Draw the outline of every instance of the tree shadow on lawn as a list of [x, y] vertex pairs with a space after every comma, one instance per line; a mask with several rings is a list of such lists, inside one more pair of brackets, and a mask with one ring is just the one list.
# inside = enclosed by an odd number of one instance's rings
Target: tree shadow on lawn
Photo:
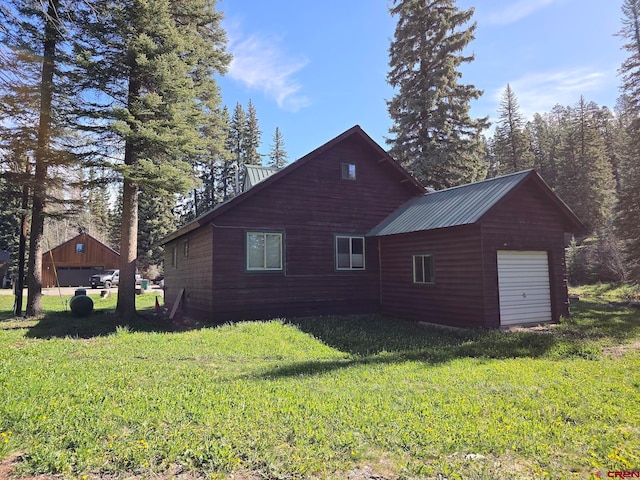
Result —
[[45, 339], [70, 337], [77, 338], [90, 338], [109, 335], [115, 333], [118, 327], [126, 327], [133, 332], [169, 332], [178, 331], [174, 323], [162, 317], [154, 315], [153, 309], [138, 310], [139, 315], [133, 319], [123, 319], [112, 311], [108, 310], [98, 310], [85, 317], [78, 317], [69, 312], [60, 312], [45, 314], [35, 325], [31, 326], [25, 336], [29, 338]]
[[334, 370], [359, 365], [388, 364], [415, 361], [438, 364], [464, 358], [492, 359], [535, 358], [546, 357], [551, 359], [580, 358], [595, 360], [602, 357], [602, 344], [617, 344], [640, 338], [640, 311], [617, 308], [595, 302], [585, 302], [576, 308], [575, 317], [542, 330], [522, 329], [511, 331], [476, 329], [452, 329], [430, 325], [426, 325], [380, 316], [335, 317], [294, 319], [287, 322], [331, 347], [349, 354], [350, 358], [340, 360], [320, 362], [312, 361], [283, 365], [265, 372], [264, 377], [284, 377], [327, 373]]
[[548, 333], [515, 332], [481, 329], [452, 329], [381, 316], [360, 316], [356, 317], [333, 317], [321, 319], [295, 319], [288, 322], [331, 347], [351, 355], [350, 359], [319, 363], [315, 362], [304, 362], [293, 365], [283, 366], [270, 374], [293, 375], [308, 373], [318, 373], [336, 368], [360, 364], [391, 363], [407, 361], [419, 361], [436, 364], [467, 357], [474, 358], [509, 358], [528, 357], [533, 358], [545, 355], [556, 343], [557, 337]]
[[604, 341], [610, 343], [629, 341], [640, 338], [640, 309], [636, 307], [628, 307], [613, 303], [608, 303], [596, 300], [580, 301], [572, 310], [572, 317], [563, 321], [562, 326], [562, 334], [576, 340], [585, 340]]

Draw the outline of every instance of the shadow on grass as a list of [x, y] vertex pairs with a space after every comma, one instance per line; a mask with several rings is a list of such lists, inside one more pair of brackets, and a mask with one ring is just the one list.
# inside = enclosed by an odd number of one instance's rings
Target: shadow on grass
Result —
[[[348, 367], [363, 365], [388, 364], [416, 361], [434, 365], [464, 358], [489, 359], [533, 358], [563, 359], [576, 357], [594, 360], [601, 358], [603, 346], [632, 342], [640, 338], [640, 310], [617, 307], [595, 301], [584, 301], [573, 307], [574, 315], [557, 326], [540, 331], [525, 329], [514, 331], [467, 329], [449, 329], [379, 316], [359, 316], [291, 319], [286, 322], [329, 346], [346, 354], [344, 359], [325, 361], [321, 360], [282, 364], [262, 373], [265, 378], [321, 374]], [[126, 322], [107, 308], [84, 318], [75, 317], [70, 313], [50, 313], [38, 321], [21, 326], [19, 320], [4, 328], [29, 328], [26, 337], [44, 339], [62, 337], [88, 338], [112, 334], [120, 327], [126, 326], [131, 332], [175, 332], [183, 330], [164, 318], [154, 316], [152, 309], [140, 310], [141, 316]]]
[[78, 317], [69, 312], [59, 312], [44, 315], [35, 325], [31, 326], [25, 336], [29, 338], [45, 339], [70, 337], [79, 338], [89, 338], [109, 335], [116, 332], [117, 328], [126, 326], [131, 332], [169, 332], [176, 331], [175, 325], [168, 320], [154, 316], [153, 309], [139, 310], [137, 318], [124, 320], [113, 312], [108, 310], [99, 310], [86, 317]]
[[355, 317], [340, 317], [295, 319], [287, 322], [328, 345], [347, 354], [348, 358], [338, 360], [297, 362], [278, 366], [263, 373], [264, 378], [289, 377], [324, 374], [337, 370], [364, 365], [387, 365], [408, 362], [420, 362], [435, 365], [463, 358], [487, 358], [500, 359], [525, 357], [534, 358], [543, 356], [556, 347], [557, 337], [549, 333], [511, 332], [492, 330], [456, 330], [424, 325], [382, 316], [359, 316]]
[[412, 361], [437, 364], [464, 358], [488, 359], [545, 358], [560, 360], [568, 358], [578, 358], [597, 360], [602, 358], [602, 345], [629, 342], [640, 337], [640, 311], [612, 307], [594, 302], [584, 302], [575, 308], [575, 316], [543, 331], [527, 329], [516, 331], [484, 330], [456, 330], [418, 324], [391, 318], [373, 316], [295, 319], [287, 322], [326, 344], [351, 356], [343, 360], [320, 362], [302, 362], [279, 366], [264, 373], [264, 377], [283, 377], [329, 373], [334, 370], [361, 365], [390, 364]]
[[603, 341], [611, 343], [629, 341], [640, 338], [640, 309], [632, 307], [626, 307], [596, 300], [585, 300], [572, 307], [573, 314], [571, 318], [564, 321], [561, 330], [563, 335], [576, 341], [584, 340]]

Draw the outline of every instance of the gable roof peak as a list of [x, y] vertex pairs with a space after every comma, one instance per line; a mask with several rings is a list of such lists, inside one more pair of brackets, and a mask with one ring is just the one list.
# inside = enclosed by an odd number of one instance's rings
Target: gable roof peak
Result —
[[382, 236], [445, 228], [476, 223], [493, 207], [526, 181], [533, 181], [563, 214], [569, 226], [578, 232], [582, 227], [581, 222], [533, 169], [523, 171], [428, 193], [408, 201], [367, 234], [371, 236]]
[[[184, 235], [205, 225], [224, 212], [283, 178], [338, 144], [355, 135], [361, 138], [366, 145], [376, 153], [378, 163], [386, 162], [394, 168], [402, 178], [401, 183], [405, 184], [418, 195], [424, 193], [424, 187], [363, 130], [361, 126], [357, 124], [320, 146], [269, 176], [245, 191], [226, 201], [217, 205], [191, 222], [159, 241], [158, 245], [164, 245]], [[259, 171], [255, 168], [254, 172]]]

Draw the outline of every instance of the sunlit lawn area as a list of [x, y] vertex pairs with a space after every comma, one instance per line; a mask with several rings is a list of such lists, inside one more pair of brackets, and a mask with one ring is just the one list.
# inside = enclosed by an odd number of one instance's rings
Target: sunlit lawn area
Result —
[[[12, 297], [0, 297], [0, 459], [15, 457], [15, 474], [58, 474], [66, 478], [169, 478], [182, 472], [190, 478], [248, 478], [252, 479], [345, 478], [363, 470], [387, 478], [467, 479], [596, 478], [597, 472], [640, 469], [640, 310], [616, 308], [591, 300], [579, 302], [571, 319], [544, 331], [492, 331], [450, 330], [371, 316], [240, 323], [180, 332], [153, 316], [119, 323], [111, 313], [116, 300], [94, 298], [97, 310], [86, 319], [71, 317], [58, 297], [45, 297], [47, 314], [40, 320], [10, 319]], [[152, 308], [154, 295], [139, 296], [139, 309]]]

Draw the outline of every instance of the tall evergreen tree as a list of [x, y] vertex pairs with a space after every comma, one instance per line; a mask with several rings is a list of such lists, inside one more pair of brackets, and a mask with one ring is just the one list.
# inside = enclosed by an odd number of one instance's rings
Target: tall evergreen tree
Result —
[[2, 208], [0, 208], [0, 251], [7, 251], [10, 255], [8, 268], [14, 276], [21, 269], [21, 278], [24, 279], [24, 262], [20, 263], [20, 259], [25, 253], [27, 234], [27, 217], [29, 204], [28, 187], [28, 175], [26, 171], [29, 166], [19, 150], [5, 150], [0, 162], [0, 198], [2, 198]]
[[201, 134], [204, 145], [202, 151], [197, 153], [194, 158], [194, 170], [200, 185], [186, 195], [178, 196], [178, 200], [173, 210], [179, 225], [184, 225], [212, 208], [223, 200], [219, 193], [219, 182], [226, 165], [231, 159], [231, 154], [227, 149], [227, 137], [229, 133], [229, 117], [227, 107], [218, 108], [219, 99], [217, 95], [208, 100], [209, 106], [205, 112], [204, 122], [201, 128]]
[[598, 109], [594, 103], [587, 103], [582, 96], [575, 107], [568, 110], [567, 127], [560, 150], [562, 161], [560, 167], [558, 189], [560, 195], [588, 227], [591, 231], [603, 228], [611, 216], [614, 198], [614, 181], [611, 166], [607, 158], [605, 142], [598, 128], [596, 117]]
[[469, 115], [470, 103], [483, 93], [472, 85], [461, 84], [459, 66], [473, 60], [475, 56], [462, 53], [474, 37], [475, 24], [467, 26], [473, 14], [473, 9], [461, 10], [456, 7], [454, 0], [395, 0], [390, 11], [398, 20], [390, 50], [390, 69], [386, 80], [398, 91], [388, 103], [388, 108], [393, 124], [388, 141], [393, 156], [427, 186], [439, 189], [485, 178], [486, 170], [481, 132], [488, 126], [487, 118], [474, 119]]
[[543, 115], [536, 113], [533, 118], [527, 125], [527, 129], [530, 140], [530, 150], [533, 156], [533, 165], [540, 174], [551, 187], [555, 188], [558, 182], [557, 153], [557, 149], [559, 142], [557, 129], [553, 127], [555, 125], [548, 114]]
[[110, 206], [108, 211], [109, 219], [109, 228], [107, 245], [114, 250], [119, 252], [121, 243], [122, 205], [122, 186], [120, 185], [117, 191], [115, 201]]
[[220, 26], [221, 16], [215, 9], [215, 0], [177, 0], [170, 2], [159, 0], [86, 0], [81, 14], [85, 17], [75, 50], [80, 62], [77, 79], [81, 88], [94, 93], [93, 110], [86, 112], [87, 118], [93, 117], [93, 129], [121, 142], [123, 161], [117, 167], [123, 178], [120, 281], [117, 310], [122, 317], [135, 314], [135, 280], [138, 233], [138, 195], [140, 190], [155, 189], [170, 192], [184, 192], [194, 186], [192, 155], [203, 147], [199, 128], [203, 121], [202, 99], [206, 92], [216, 87], [212, 74], [224, 72], [230, 59], [224, 50], [226, 41], [224, 32]]
[[205, 147], [197, 165], [199, 177], [202, 184], [200, 189], [194, 191], [194, 207], [193, 212], [194, 218], [211, 209], [222, 200], [217, 191], [217, 182], [224, 164], [230, 159], [231, 153], [226, 150], [229, 131], [229, 115], [226, 107], [219, 109], [217, 105], [218, 99], [215, 106], [210, 109], [206, 118], [206, 122], [202, 129], [202, 135], [205, 142]]
[[251, 99], [250, 99], [247, 107], [243, 146], [244, 153], [243, 163], [251, 165], [261, 165], [262, 161], [261, 156], [258, 151], [260, 144], [262, 132], [260, 130], [256, 111]]
[[[31, 203], [27, 281], [28, 293], [26, 315], [35, 315], [41, 312], [43, 234], [47, 203], [50, 197], [49, 189], [51, 185], [50, 168], [63, 157], [55, 144], [58, 108], [62, 105], [54, 100], [54, 95], [65, 89], [56, 89], [56, 83], [60, 76], [55, 74], [60, 71], [60, 47], [66, 27], [61, 20], [66, 11], [67, 3], [56, 0], [37, 1], [33, 0], [23, 2], [12, 0], [2, 9], [2, 15], [5, 20], [0, 36], [6, 66], [15, 60], [13, 73], [4, 72], [3, 81], [19, 80], [24, 90], [14, 89], [12, 93], [18, 101], [14, 106], [13, 115], [7, 123], [12, 125], [31, 123], [32, 135], [28, 135], [36, 145], [29, 145], [27, 156], [34, 162], [33, 177], [30, 183]], [[21, 290], [17, 295], [21, 298]]]
[[519, 110], [518, 99], [508, 83], [500, 101], [498, 124], [495, 131], [493, 147], [499, 175], [520, 171], [533, 166], [533, 156], [530, 149], [530, 140], [525, 129], [525, 121]]
[[90, 234], [100, 241], [104, 241], [108, 238], [110, 227], [109, 207], [110, 197], [108, 189], [107, 178], [94, 167], [89, 167], [87, 174], [87, 186], [85, 195], [83, 197], [86, 201], [86, 209], [84, 210], [86, 219], [81, 222]]
[[172, 213], [172, 209], [175, 204], [175, 199], [173, 194], [162, 190], [142, 190], [139, 197], [139, 231], [138, 254], [138, 263], [140, 271], [144, 276], [148, 276], [150, 267], [154, 265], [160, 265], [163, 259], [164, 251], [157, 243], [177, 228], [176, 219]]
[[287, 164], [287, 153], [285, 149], [284, 141], [281, 133], [278, 126], [276, 127], [273, 138], [273, 141], [269, 155], [269, 167], [281, 168]]
[[226, 200], [234, 196], [239, 192], [240, 184], [241, 167], [244, 165], [246, 158], [245, 154], [246, 150], [245, 143], [247, 126], [247, 119], [245, 111], [240, 103], [236, 103], [232, 116], [229, 122], [229, 128], [227, 137], [226, 148], [230, 154], [224, 163], [221, 172], [219, 186], [222, 199]]
[[605, 143], [606, 154], [610, 165], [615, 182], [615, 193], [618, 194], [620, 189], [620, 153], [619, 146], [620, 134], [618, 121], [615, 117], [614, 112], [605, 106], [598, 109], [595, 113], [595, 118], [598, 129]]
[[631, 266], [630, 276], [635, 282], [640, 282], [640, 210], [640, 0], [624, 0], [622, 7], [623, 16], [621, 29], [619, 34], [624, 40], [623, 48], [627, 51], [629, 55], [622, 65], [619, 71], [622, 78], [622, 89], [625, 99], [625, 117], [629, 120], [626, 129], [624, 154], [621, 160], [621, 189], [618, 206], [617, 225], [619, 236], [623, 240], [627, 263]]

